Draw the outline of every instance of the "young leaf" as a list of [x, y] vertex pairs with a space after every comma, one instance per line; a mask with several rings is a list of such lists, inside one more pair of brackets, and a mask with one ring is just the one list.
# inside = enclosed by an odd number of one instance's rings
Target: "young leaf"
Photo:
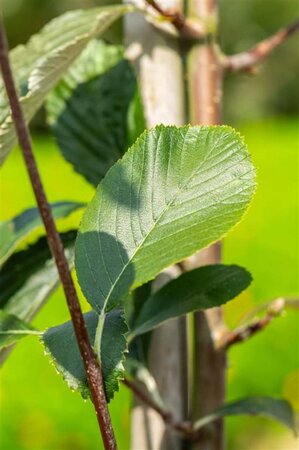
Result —
[[133, 326], [130, 337], [145, 333], [160, 325], [167, 320], [182, 315], [199, 310], [220, 306], [235, 297], [248, 287], [252, 279], [250, 274], [244, 269], [237, 266], [212, 265], [198, 268], [183, 274], [176, 279], [172, 280], [158, 291], [149, 297], [143, 306]]
[[161, 396], [155, 379], [148, 369], [145, 364], [140, 361], [129, 356], [125, 361], [125, 366], [126, 374], [144, 385], [150, 396], [156, 404], [165, 409], [165, 405]]
[[[80, 390], [83, 397], [87, 397], [89, 393], [86, 376], [81, 357], [78, 348], [72, 324], [70, 321], [64, 324], [47, 330], [43, 335], [42, 339], [47, 351], [51, 354], [54, 363], [56, 367], [68, 384], [71, 389]], [[101, 354], [99, 355], [103, 376], [106, 395], [108, 401], [113, 398], [114, 392], [118, 390], [119, 381], [123, 376], [124, 369], [123, 366], [124, 352], [126, 351], [127, 345], [124, 335], [127, 331], [127, 327], [123, 316], [123, 312], [119, 310], [113, 310], [106, 315], [101, 340]], [[99, 316], [93, 311], [84, 315], [85, 321], [91, 341], [97, 348], [98, 343], [95, 340]]]
[[[21, 99], [22, 108], [27, 122], [29, 122], [42, 104], [46, 96], [64, 74], [69, 67], [91, 39], [100, 35], [116, 20], [133, 7], [126, 5], [72, 11], [67, 13], [53, 20], [48, 24], [37, 34], [30, 39], [26, 46], [19, 46], [11, 52], [11, 59], [14, 76]], [[3, 161], [15, 144], [16, 138], [15, 129], [11, 118], [7, 100], [5, 96], [5, 91], [2, 81], [0, 84], [0, 163]]]
[[39, 335], [40, 333], [28, 324], [24, 322], [17, 317], [4, 311], [0, 311], [0, 349], [8, 346], [16, 342], [22, 338], [28, 335]]
[[132, 66], [128, 61], [122, 60], [103, 75], [99, 75], [77, 87], [67, 102], [63, 110], [58, 117], [54, 127], [54, 133], [60, 148], [64, 156], [74, 167], [77, 172], [81, 174], [92, 184], [97, 185], [115, 161], [121, 157], [128, 147], [127, 124], [128, 109], [136, 89], [136, 80]]
[[257, 415], [271, 418], [281, 423], [296, 432], [296, 428], [294, 414], [290, 404], [285, 400], [262, 396], [260, 397], [252, 397], [241, 399], [241, 400], [226, 404], [217, 409], [211, 414], [199, 420], [194, 424], [194, 428], [198, 430], [209, 423], [222, 417], [234, 415]]
[[[18, 245], [32, 232], [40, 226], [42, 226], [42, 221], [39, 213], [38, 208], [34, 207], [26, 210], [22, 213], [12, 219], [6, 221], [0, 222], [0, 266], [4, 263], [13, 252]], [[80, 208], [84, 207], [84, 203], [70, 202], [58, 202], [53, 204], [52, 205], [52, 212], [55, 219], [65, 218]]]
[[[0, 307], [4, 312], [15, 315], [21, 320], [28, 322], [32, 320], [59, 284], [59, 278], [58, 273], [50, 252], [46, 238], [43, 237], [34, 244], [23, 250], [12, 255], [0, 269]], [[73, 247], [77, 231], [70, 231], [60, 235], [64, 246], [66, 256], [71, 268], [73, 265]], [[4, 362], [9, 353], [6, 348], [6, 351], [0, 350], [0, 364]]]
[[99, 312], [118, 303], [123, 294], [153, 278], [166, 267], [183, 259], [225, 235], [242, 217], [252, 196], [254, 188], [254, 170], [247, 150], [240, 136], [229, 127], [186, 126], [182, 128], [159, 126], [154, 129], [144, 132], [122, 159], [113, 166], [99, 186], [93, 199], [86, 209], [75, 246], [75, 264], [80, 285], [86, 297], [93, 307]]

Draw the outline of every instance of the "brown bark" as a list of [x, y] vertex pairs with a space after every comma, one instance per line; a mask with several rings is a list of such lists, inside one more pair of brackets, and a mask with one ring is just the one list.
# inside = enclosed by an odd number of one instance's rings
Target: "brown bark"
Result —
[[[207, 414], [224, 402], [225, 394], [226, 357], [224, 351], [216, 349], [215, 342], [225, 327], [223, 321], [221, 308], [215, 308], [205, 312], [194, 313], [194, 333], [193, 370], [191, 419], [195, 420]], [[200, 45], [194, 46], [190, 51], [188, 60], [189, 106], [191, 124], [215, 125], [221, 123], [222, 79], [222, 68], [219, 61], [215, 39], [210, 40]], [[224, 427], [223, 420], [219, 420], [202, 429], [196, 442], [192, 444], [192, 450], [221, 450], [224, 446]], [[200, 18], [211, 23], [214, 31], [217, 27], [218, 15], [218, 2], [214, 0], [189, 0], [189, 8], [188, 13], [194, 17]], [[186, 268], [215, 263], [219, 263], [221, 259], [221, 243], [216, 243], [193, 257], [184, 263]]]

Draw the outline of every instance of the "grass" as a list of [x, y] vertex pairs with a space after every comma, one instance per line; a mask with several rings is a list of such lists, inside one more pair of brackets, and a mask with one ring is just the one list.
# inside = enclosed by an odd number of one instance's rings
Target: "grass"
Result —
[[[292, 119], [275, 119], [262, 122], [244, 124], [238, 127], [245, 138], [258, 171], [258, 189], [252, 205], [246, 217], [227, 237], [224, 244], [224, 260], [228, 263], [236, 263], [247, 267], [253, 274], [254, 282], [249, 290], [225, 307], [225, 315], [230, 326], [236, 326], [243, 316], [257, 305], [282, 295], [298, 295], [298, 209], [297, 205], [298, 183], [298, 123]], [[78, 394], [70, 392], [47, 359], [39, 342], [34, 338], [26, 338], [16, 348], [1, 370], [1, 445], [4, 450], [93, 450], [99, 448], [99, 435], [91, 404], [83, 402]], [[275, 321], [266, 331], [244, 344], [236, 346], [229, 352], [228, 387], [228, 399], [234, 399], [249, 395], [263, 395], [284, 396], [299, 408], [298, 358], [293, 343], [299, 341], [298, 312], [289, 311]], [[52, 139], [36, 136], [34, 143], [42, 175], [50, 200], [76, 200], [89, 202], [94, 190], [62, 159]], [[266, 445], [262, 450], [279, 449], [286, 433], [282, 427], [264, 419], [242, 418], [227, 419], [228, 450], [252, 450], [259, 445]], [[9, 157], [1, 173], [1, 219], [6, 219], [33, 205], [35, 201], [17, 148]], [[120, 450], [129, 450], [129, 410], [131, 397], [124, 387], [110, 405]], [[68, 320], [68, 314], [60, 288], [35, 320], [35, 325], [42, 329]], [[77, 213], [67, 220], [58, 222], [61, 230], [78, 225], [81, 215]], [[296, 448], [291, 437], [283, 450]], [[259, 444], [266, 437], [268, 444]]]

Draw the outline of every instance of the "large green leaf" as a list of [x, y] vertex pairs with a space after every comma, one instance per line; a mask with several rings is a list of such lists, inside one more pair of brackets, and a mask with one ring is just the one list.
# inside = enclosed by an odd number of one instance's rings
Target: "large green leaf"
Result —
[[[114, 310], [105, 316], [105, 319], [100, 344], [96, 340], [96, 331], [98, 324], [99, 316], [93, 311], [86, 314], [84, 316], [91, 342], [94, 342], [95, 349], [100, 346], [100, 360], [106, 395], [108, 402], [113, 396], [115, 391], [118, 390], [119, 381], [123, 376], [124, 370], [123, 366], [124, 352], [126, 351], [127, 345], [124, 335], [127, 331], [127, 327], [123, 316], [123, 312], [119, 310]], [[85, 397], [89, 394], [87, 381], [85, 372], [81, 357], [78, 348], [77, 343], [72, 324], [70, 321], [60, 326], [48, 329], [44, 334], [42, 338], [47, 351], [51, 354], [54, 363], [56, 367], [68, 384], [71, 389], [80, 390], [81, 394]]]
[[86, 209], [76, 242], [75, 253], [75, 264], [80, 285], [87, 299], [97, 311], [111, 307], [119, 302], [123, 294], [153, 278], [166, 267], [183, 259], [225, 235], [241, 218], [248, 205], [254, 191], [254, 170], [247, 150], [240, 136], [233, 129], [226, 127], [186, 126], [182, 128], [159, 126], [154, 129], [144, 132], [122, 159], [113, 166], [99, 186], [93, 199]]
[[[26, 121], [29, 122], [39, 108], [50, 91], [64, 74], [68, 68], [85, 47], [91, 39], [101, 34], [114, 22], [133, 7], [124, 5], [73, 11], [67, 13], [53, 20], [42, 29], [40, 33], [33, 36], [25, 46], [19, 46], [11, 52], [12, 67]], [[12, 122], [3, 84], [1, 82], [0, 87], [0, 162], [3, 161], [16, 142], [15, 128]]]
[[199, 420], [194, 424], [194, 428], [198, 430], [211, 422], [216, 420], [222, 417], [236, 415], [257, 415], [271, 418], [281, 423], [296, 432], [296, 428], [294, 414], [290, 404], [286, 400], [271, 398], [273, 397], [252, 397], [246, 398], [230, 403], [225, 404], [217, 409], [211, 414]]
[[15, 343], [22, 338], [28, 335], [38, 335], [41, 334], [28, 324], [24, 322], [17, 317], [4, 311], [0, 311], [0, 349], [1, 349]]
[[123, 155], [128, 146], [127, 125], [128, 108], [136, 90], [136, 80], [132, 66], [128, 61], [122, 60], [103, 75], [99, 75], [78, 86], [68, 100], [63, 110], [58, 117], [54, 127], [54, 133], [60, 148], [65, 158], [74, 166], [75, 170], [81, 174], [92, 184], [97, 185], [115, 161]]
[[252, 279], [250, 274], [244, 269], [237, 266], [212, 265], [198, 268], [183, 274], [176, 279], [172, 280], [158, 291], [149, 297], [143, 306], [138, 316], [130, 333], [131, 337], [145, 333], [160, 325], [167, 320], [202, 309], [206, 309], [222, 305], [223, 304], [235, 297], [248, 287]]
[[[0, 222], [0, 266], [6, 261], [16, 248], [29, 234], [42, 225], [42, 221], [39, 212], [38, 208], [34, 207], [26, 210], [17, 216], [7, 221]], [[51, 204], [53, 215], [55, 219], [65, 218], [80, 208], [84, 207], [84, 203], [70, 202], [59, 202]]]
[[[13, 254], [0, 269], [0, 309], [4, 312], [17, 316], [19, 320], [30, 322], [42, 307], [59, 284], [59, 278], [56, 266], [50, 252], [46, 238], [42, 237], [36, 243], [21, 251]], [[70, 231], [60, 235], [64, 246], [66, 256], [71, 268], [73, 265], [73, 247], [77, 231]], [[4, 362], [11, 349], [0, 350], [0, 364]]]

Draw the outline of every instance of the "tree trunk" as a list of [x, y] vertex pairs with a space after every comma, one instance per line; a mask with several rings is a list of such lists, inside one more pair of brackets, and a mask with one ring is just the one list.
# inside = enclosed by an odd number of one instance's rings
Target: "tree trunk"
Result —
[[[185, 109], [183, 63], [176, 40], [161, 33], [148, 23], [141, 15], [136, 13], [128, 16], [125, 20], [125, 27], [126, 45], [129, 53], [139, 55], [136, 60], [136, 66], [139, 74], [147, 124], [148, 128], [161, 123], [181, 126], [185, 123]], [[187, 386], [186, 318], [182, 318], [177, 320], [173, 320], [154, 331], [151, 346], [149, 360], [150, 370], [156, 379], [160, 393], [168, 409], [172, 411], [176, 420], [186, 419], [188, 397]], [[182, 443], [178, 436], [166, 430], [165, 425], [161, 418], [157, 413], [135, 399], [132, 414], [131, 449], [136, 450], [178, 450], [182, 449]], [[164, 8], [180, 8], [182, 4], [180, 0], [161, 1]], [[168, 276], [177, 276], [177, 268], [172, 268]], [[157, 283], [165, 283], [165, 273]]]
[[[226, 355], [224, 351], [220, 351], [215, 348], [215, 341], [225, 328], [221, 308], [214, 308], [206, 312], [195, 313], [193, 317], [194, 336], [193, 349], [193, 369], [191, 419], [195, 420], [207, 414], [224, 402], [225, 398]], [[217, 48], [213, 37], [210, 41], [193, 47], [188, 56], [188, 84], [190, 120], [192, 124], [199, 124], [212, 125], [219, 124], [221, 120], [222, 84], [222, 72], [217, 55]], [[192, 444], [192, 450], [220, 450], [224, 448], [224, 425], [222, 419], [204, 428], [200, 434], [198, 441]], [[207, 21], [214, 30], [217, 28], [218, 16], [218, 0], [189, 0], [189, 15], [195, 18]], [[221, 243], [216, 243], [191, 258], [184, 263], [186, 269], [202, 265], [219, 263], [221, 259]]]

